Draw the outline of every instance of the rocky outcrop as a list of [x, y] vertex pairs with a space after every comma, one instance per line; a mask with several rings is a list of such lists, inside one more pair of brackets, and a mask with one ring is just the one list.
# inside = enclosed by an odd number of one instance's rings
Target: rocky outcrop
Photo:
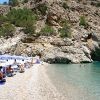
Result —
[[[85, 46], [81, 46], [81, 44], [76, 44], [78, 43], [74, 41], [74, 42], [70, 39], [67, 38], [63, 39], [55, 37], [47, 37], [41, 36], [30, 43], [26, 43], [20, 42], [13, 46], [10, 47], [12, 48], [6, 49], [12, 54], [27, 56], [32, 56], [36, 55], [41, 54], [41, 59], [46, 62], [51, 63], [87, 63], [92, 62], [92, 60], [90, 54], [91, 53], [89, 49]], [[25, 38], [24, 38], [25, 40], [27, 39]]]
[[10, 6], [6, 5], [0, 5], [0, 15], [2, 15], [7, 14], [10, 10]]
[[15, 45], [21, 41], [21, 39], [25, 38], [25, 35], [22, 31], [21, 33], [16, 35], [12, 38], [10, 38], [6, 39], [2, 37], [0, 40], [0, 51], [2, 54], [7, 53], [11, 53], [11, 49], [13, 46], [17, 46]]

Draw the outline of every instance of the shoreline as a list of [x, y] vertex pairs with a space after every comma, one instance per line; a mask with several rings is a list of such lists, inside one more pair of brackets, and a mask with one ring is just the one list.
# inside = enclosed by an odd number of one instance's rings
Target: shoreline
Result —
[[[79, 100], [77, 98], [78, 93], [79, 93], [78, 89], [77, 89], [71, 85], [67, 84], [65, 84], [65, 89], [66, 87], [67, 91], [65, 95], [59, 91], [57, 89], [55, 85], [52, 81], [48, 75], [46, 71], [48, 66], [48, 64], [46, 63], [41, 64], [43, 65], [39, 65], [37, 64], [30, 68], [31, 69], [27, 69], [26, 68], [25, 73], [16, 73], [16, 75], [10, 78], [10, 77], [7, 78], [7, 82], [3, 85], [0, 86], [0, 100]], [[90, 100], [83, 97], [87, 95], [85, 95], [81, 93], [79, 98], [82, 100]], [[90, 99], [92, 100], [94, 98]], [[73, 97], [71, 97], [72, 95]], [[74, 97], [74, 99], [72, 98]]]
[[43, 65], [35, 65], [29, 69], [26, 69], [24, 73], [16, 73], [16, 75], [12, 77], [7, 77], [7, 82], [3, 85], [0, 86], [0, 100], [64, 100], [64, 98], [60, 96], [60, 95], [57, 91], [53, 85], [50, 81], [46, 74], [44, 69], [46, 68], [43, 68], [49, 64], [44, 63]]

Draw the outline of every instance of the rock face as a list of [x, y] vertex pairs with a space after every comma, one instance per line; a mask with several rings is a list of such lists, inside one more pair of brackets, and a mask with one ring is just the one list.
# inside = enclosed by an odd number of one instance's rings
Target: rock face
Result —
[[10, 10], [10, 6], [6, 5], [0, 5], [0, 15], [7, 14]]
[[[33, 43], [22, 43], [21, 41], [14, 46], [11, 46], [11, 48], [7, 50], [12, 54], [27, 56], [28, 54], [28, 56], [32, 56], [36, 55], [41, 54], [42, 60], [49, 63], [87, 63], [92, 62], [92, 60], [90, 54], [91, 53], [89, 49], [85, 46], [80, 46], [82, 45], [78, 43], [74, 41], [74, 42], [70, 39], [67, 38], [63, 39], [55, 37], [49, 37], [43, 36], [39, 37], [40, 38], [34, 40], [34, 41], [31, 42]], [[26, 38], [25, 39], [26, 41]]]
[[[41, 59], [47, 62], [52, 63], [82, 63], [91, 62], [94, 60], [98, 60], [100, 61], [100, 36], [100, 1], [98, 0], [29, 0], [29, 2], [24, 4], [21, 4], [19, 8], [23, 8], [25, 7], [32, 10], [33, 11], [41, 4], [45, 4], [48, 10], [46, 11], [44, 15], [43, 15], [39, 13], [39, 19], [36, 24], [36, 31], [37, 33], [41, 31], [42, 27], [43, 29], [46, 23], [50, 24], [58, 33], [58, 29], [61, 28], [60, 21], [64, 19], [65, 19], [71, 24], [72, 38], [61, 38], [60, 39], [59, 34], [55, 36], [41, 36], [37, 38], [35, 37], [27, 37], [23, 32], [23, 34], [19, 32], [19, 34], [11, 39], [6, 40], [2, 38], [0, 41], [1, 46], [0, 51], [3, 53], [7, 52], [12, 54], [28, 56], [33, 56], [37, 54], [41, 54], [42, 58]], [[87, 29], [86, 27], [82, 26], [79, 25], [80, 21], [80, 16], [84, 16], [88, 25]], [[92, 33], [92, 37], [88, 39], [87, 38], [89, 33]], [[7, 10], [3, 10], [0, 12], [1, 14], [6, 12], [8, 11], [8, 7]]]

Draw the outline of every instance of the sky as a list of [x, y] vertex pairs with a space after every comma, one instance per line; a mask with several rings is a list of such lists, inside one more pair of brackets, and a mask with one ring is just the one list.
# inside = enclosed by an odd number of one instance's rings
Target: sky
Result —
[[8, 2], [10, 0], [0, 0], [0, 4], [2, 4], [4, 2]]

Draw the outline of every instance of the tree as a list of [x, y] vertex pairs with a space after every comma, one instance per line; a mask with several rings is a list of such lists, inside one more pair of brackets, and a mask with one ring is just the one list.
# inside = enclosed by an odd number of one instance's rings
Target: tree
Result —
[[19, 27], [22, 27], [31, 26], [35, 23], [37, 18], [33, 13], [31, 10], [24, 8], [26, 9], [19, 9], [15, 10], [17, 9], [12, 9], [7, 15], [8, 18], [11, 23]]
[[3, 2], [3, 5], [7, 5], [8, 3], [7, 2]]
[[14, 6], [18, 6], [19, 4], [18, 0], [9, 0], [9, 5]]

